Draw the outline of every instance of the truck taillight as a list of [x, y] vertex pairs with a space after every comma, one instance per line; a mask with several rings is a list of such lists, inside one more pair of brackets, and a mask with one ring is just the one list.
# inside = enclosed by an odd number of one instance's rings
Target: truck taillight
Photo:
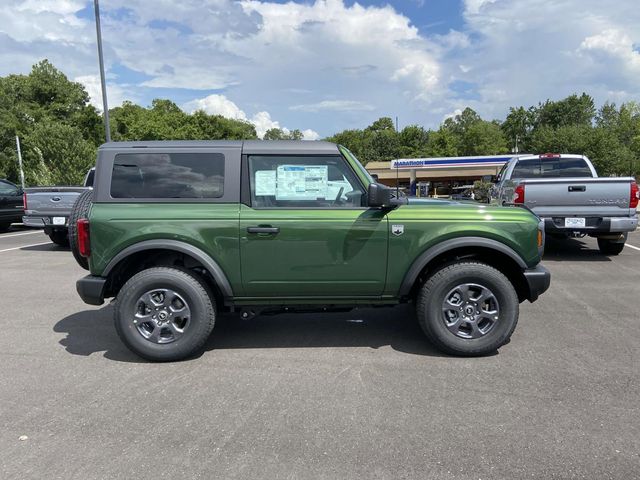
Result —
[[26, 210], [27, 210], [27, 194], [25, 193], [23, 193], [23, 209]]
[[640, 191], [638, 185], [636, 181], [632, 181], [630, 189], [630, 201], [629, 208], [637, 208], [640, 198]]
[[77, 235], [78, 251], [81, 256], [87, 258], [91, 255], [90, 238], [90, 229], [89, 220], [85, 218], [77, 220]]
[[525, 186], [524, 184], [520, 184], [515, 187], [514, 192], [514, 198], [513, 203], [520, 204], [524, 204], [525, 200]]

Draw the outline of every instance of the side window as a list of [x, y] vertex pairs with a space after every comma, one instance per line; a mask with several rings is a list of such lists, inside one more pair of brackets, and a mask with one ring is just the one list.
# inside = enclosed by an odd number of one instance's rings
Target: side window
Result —
[[0, 195], [13, 196], [17, 195], [18, 191], [18, 188], [11, 184], [4, 182], [0, 182]]
[[506, 170], [509, 165], [509, 162], [508, 162], [504, 164], [497, 175], [495, 181], [495, 183], [500, 183], [502, 180], [502, 178]]
[[518, 160], [518, 161], [511, 174], [511, 179], [517, 179], [536, 178], [541, 176], [541, 167], [539, 159], [528, 159], [524, 160]]
[[138, 153], [134, 154], [119, 154], [115, 157], [112, 174], [111, 185], [111, 197], [118, 198], [162, 199], [181, 198], [191, 198], [195, 199], [210, 198], [221, 198], [224, 192], [224, 177], [225, 159], [223, 154], [219, 153]]
[[354, 173], [341, 156], [249, 156], [249, 163], [252, 206], [256, 208], [353, 208], [362, 206], [364, 193]]

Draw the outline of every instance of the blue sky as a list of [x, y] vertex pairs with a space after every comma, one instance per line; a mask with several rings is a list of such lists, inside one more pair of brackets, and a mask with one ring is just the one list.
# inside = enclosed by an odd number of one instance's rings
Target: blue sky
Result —
[[[414, 123], [436, 128], [444, 119], [469, 105], [486, 118], [504, 118], [510, 106], [526, 105], [585, 91], [596, 97], [596, 102], [640, 100], [640, 11], [635, 0], [606, 3], [599, 0], [459, 0], [320, 0], [294, 1], [270, 0], [101, 0], [102, 18], [110, 103], [112, 107], [127, 99], [147, 106], [153, 98], [169, 98], [188, 112], [197, 108], [254, 123], [259, 134], [272, 127], [304, 130], [307, 139], [323, 137], [345, 128], [363, 128], [381, 116], [399, 117], [400, 126]], [[100, 98], [92, 2], [83, 0], [5, 0], [0, 7], [0, 75], [28, 72], [32, 64], [46, 57], [73, 79], [83, 83], [98, 107]]]

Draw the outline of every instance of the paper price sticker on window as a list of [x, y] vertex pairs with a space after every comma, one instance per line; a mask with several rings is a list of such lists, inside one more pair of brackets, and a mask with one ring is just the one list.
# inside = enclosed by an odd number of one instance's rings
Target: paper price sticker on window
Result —
[[255, 196], [274, 196], [276, 193], [276, 170], [265, 170], [263, 171], [255, 171]]
[[328, 178], [328, 167], [325, 165], [282, 165], [277, 167], [276, 200], [308, 200], [325, 199], [327, 194]]

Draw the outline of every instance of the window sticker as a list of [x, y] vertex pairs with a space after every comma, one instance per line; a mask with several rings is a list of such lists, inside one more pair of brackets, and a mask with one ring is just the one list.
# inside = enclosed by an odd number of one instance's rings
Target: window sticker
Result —
[[261, 171], [255, 171], [255, 196], [272, 196], [276, 195], [276, 170], [263, 170]]
[[279, 165], [277, 171], [276, 200], [307, 200], [326, 199], [328, 183], [328, 165]]

